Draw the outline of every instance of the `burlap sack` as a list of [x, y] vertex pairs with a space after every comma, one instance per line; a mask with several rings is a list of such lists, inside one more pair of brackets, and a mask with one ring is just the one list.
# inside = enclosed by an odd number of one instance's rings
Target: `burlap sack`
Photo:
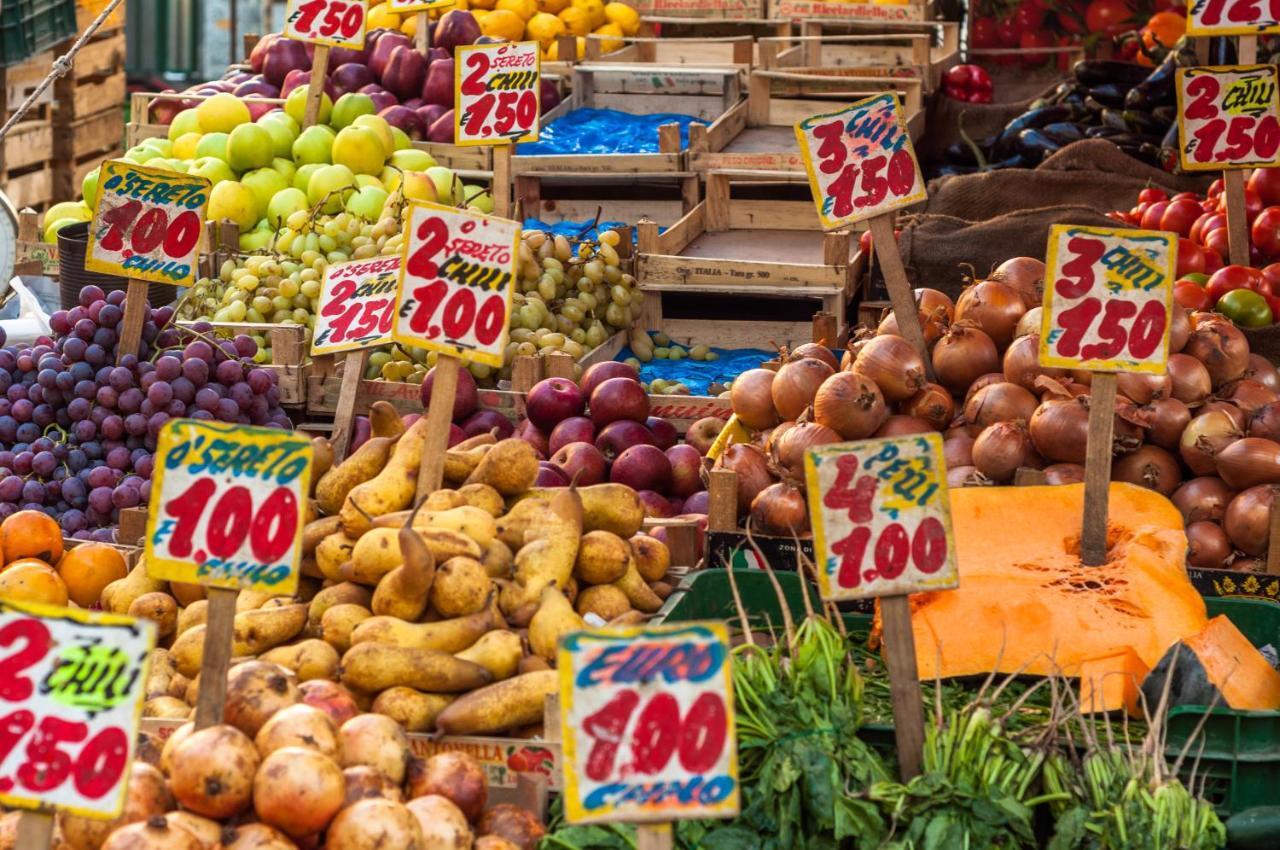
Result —
[[1273, 364], [1280, 364], [1280, 325], [1275, 324], [1260, 328], [1240, 328], [1249, 344], [1250, 352], [1260, 354]]

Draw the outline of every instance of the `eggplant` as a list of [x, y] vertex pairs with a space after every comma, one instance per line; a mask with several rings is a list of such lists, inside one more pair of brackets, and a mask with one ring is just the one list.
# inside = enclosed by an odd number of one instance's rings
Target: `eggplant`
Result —
[[1174, 83], [1179, 54], [1171, 51], [1163, 62], [1142, 81], [1129, 90], [1125, 98], [1124, 105], [1125, 109], [1142, 109], [1149, 110], [1159, 106], [1168, 105], [1176, 102]]
[[1017, 151], [1029, 160], [1037, 162], [1047, 156], [1059, 150], [1062, 146], [1039, 129], [1031, 128], [1019, 132], [1017, 139]]
[[1108, 83], [1115, 84], [1125, 89], [1131, 88], [1143, 82], [1150, 75], [1150, 69], [1134, 63], [1106, 60], [1080, 60], [1073, 68], [1073, 75], [1080, 83], [1091, 87]]
[[1123, 111], [1115, 109], [1103, 109], [1100, 114], [1100, 119], [1103, 125], [1124, 132], [1132, 132], [1133, 128], [1126, 120]]
[[1167, 128], [1167, 123], [1158, 121], [1151, 112], [1133, 109], [1126, 109], [1121, 114], [1124, 120], [1129, 126], [1142, 133], [1152, 135], [1163, 135]]
[[1113, 83], [1107, 83], [1091, 87], [1088, 91], [1088, 97], [1107, 107], [1119, 107], [1123, 106], [1128, 89]]
[[1164, 126], [1176, 125], [1177, 117], [1177, 110], [1176, 106], [1169, 105], [1157, 107], [1151, 111], [1152, 117], [1158, 122]]
[[1041, 130], [1049, 139], [1062, 146], [1085, 138], [1085, 130], [1078, 124], [1070, 122], [1058, 122], [1044, 126]]
[[1086, 138], [1105, 138], [1113, 136], [1120, 135], [1123, 131], [1117, 129], [1106, 125], [1088, 127], [1085, 131]]

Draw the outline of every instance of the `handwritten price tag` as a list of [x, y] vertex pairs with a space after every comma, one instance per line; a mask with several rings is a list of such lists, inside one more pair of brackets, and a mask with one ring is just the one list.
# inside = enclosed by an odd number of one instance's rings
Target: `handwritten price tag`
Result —
[[122, 810], [141, 712], [151, 652], [156, 642], [155, 623], [130, 617], [0, 600], [0, 731], [0, 805], [30, 809], [51, 806], [83, 817], [114, 819]]
[[285, 37], [333, 47], [364, 48], [368, 0], [288, 0], [284, 32]]
[[120, 161], [106, 161], [102, 167], [94, 214], [89, 230], [85, 266], [88, 270], [148, 281], [186, 286], [194, 282], [199, 243], [212, 183], [204, 178], [140, 166]]
[[538, 139], [540, 107], [540, 53], [537, 41], [476, 45], [457, 48], [455, 71], [455, 143], [459, 145], [504, 144], [514, 141], [534, 141]]
[[826, 600], [848, 600], [954, 588], [958, 581], [941, 436], [933, 434], [859, 441], [810, 450], [805, 456], [806, 484], [821, 595]]
[[1271, 32], [1280, 32], [1280, 3], [1275, 0], [1193, 0], [1188, 5], [1187, 34], [1204, 36], [1236, 34], [1253, 35]]
[[1277, 68], [1270, 65], [1186, 68], [1177, 70], [1177, 92], [1182, 166], [1184, 170], [1218, 170], [1229, 168], [1273, 167], [1280, 163], [1280, 100], [1277, 87]]
[[1057, 225], [1051, 227], [1046, 258], [1046, 280], [1038, 362], [1044, 366], [1107, 372], [1127, 371], [1160, 374], [1166, 373], [1177, 235], [1169, 232]]
[[292, 432], [202, 420], [176, 419], [160, 429], [145, 543], [148, 574], [153, 578], [227, 588], [242, 588], [292, 595], [298, 584], [299, 549], [311, 474], [312, 452], [309, 440]]
[[389, 0], [390, 11], [401, 14], [425, 11], [437, 8], [453, 7], [458, 0]]
[[565, 817], [570, 823], [667, 821], [684, 818], [733, 817], [739, 811], [739, 786], [727, 626], [722, 621], [579, 631], [563, 637], [558, 653], [565, 788]]
[[401, 259], [397, 256], [355, 261], [328, 266], [325, 273], [313, 335], [311, 351], [313, 356], [336, 353], [385, 344], [391, 341], [397, 285]]
[[515, 278], [519, 226], [513, 221], [466, 212], [434, 204], [413, 203], [406, 227], [392, 338], [403, 344], [440, 352], [501, 368], [508, 336], [508, 321]]
[[895, 94], [886, 93], [864, 99], [839, 111], [812, 116], [797, 123], [795, 129], [819, 217], [825, 230], [863, 220], [914, 204], [927, 196], [912, 144], [908, 137], [899, 100]]

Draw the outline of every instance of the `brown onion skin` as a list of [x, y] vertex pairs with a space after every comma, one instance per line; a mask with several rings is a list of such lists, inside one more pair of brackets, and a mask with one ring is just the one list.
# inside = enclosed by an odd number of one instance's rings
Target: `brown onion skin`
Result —
[[1250, 352], [1248, 365], [1245, 372], [1244, 377], [1257, 381], [1274, 392], [1280, 393], [1280, 372], [1262, 355]]
[[1082, 465], [1073, 463], [1058, 463], [1047, 466], [1043, 470], [1047, 484], [1052, 485], [1083, 483], [1086, 468]]
[[818, 389], [826, 378], [834, 374], [834, 369], [822, 360], [802, 357], [788, 361], [780, 367], [770, 386], [770, 393], [774, 409], [779, 417], [785, 420], [796, 419], [812, 404]]
[[1187, 310], [1174, 303], [1171, 313], [1171, 319], [1169, 339], [1169, 351], [1171, 355], [1183, 351], [1190, 335], [1191, 327]]
[[1235, 496], [1235, 491], [1217, 476], [1202, 476], [1185, 481], [1171, 496], [1171, 501], [1183, 516], [1184, 522], [1188, 524], [1199, 521], [1219, 521], [1223, 519], [1228, 505]]
[[872, 338], [859, 351], [854, 363], [854, 370], [874, 380], [887, 401], [904, 401], [912, 396], [926, 383], [924, 361], [914, 347], [902, 337], [885, 335]]
[[931, 433], [937, 431], [928, 421], [921, 418], [905, 415], [893, 415], [888, 418], [875, 433], [873, 436], [878, 437], [905, 436], [915, 434]]
[[1066, 377], [1069, 373], [1065, 369], [1042, 367], [1039, 363], [1039, 333], [1035, 332], [1015, 339], [1005, 351], [1002, 364], [1005, 381], [1015, 384], [1029, 391], [1036, 391], [1036, 379], [1042, 375], [1056, 380]]
[[776, 373], [768, 369], [758, 368], [745, 371], [733, 380], [730, 392], [731, 406], [744, 426], [753, 430], [763, 430], [778, 424], [779, 418], [772, 401], [771, 388]]
[[1260, 437], [1280, 442], [1280, 400], [1259, 407], [1250, 414], [1247, 425], [1247, 432], [1249, 436]]
[[[919, 323], [927, 346], [931, 347], [943, 334], [954, 318], [954, 304], [948, 296], [935, 289], [917, 287], [914, 291], [914, 299], [917, 307]], [[877, 335], [901, 335], [895, 316], [891, 310], [886, 312], [877, 328]]]
[[935, 345], [932, 352], [932, 363], [937, 381], [956, 395], [962, 395], [980, 376], [1000, 370], [1000, 362], [996, 347], [990, 336], [974, 326], [955, 324]]
[[901, 405], [900, 409], [905, 414], [918, 417], [928, 421], [936, 430], [944, 430], [952, 420], [955, 412], [955, 403], [950, 393], [940, 385], [930, 383]]
[[792, 358], [812, 358], [820, 360], [828, 365], [833, 372], [839, 370], [839, 360], [825, 342], [812, 342], [803, 344], [791, 350]]
[[1143, 445], [1133, 452], [1117, 459], [1112, 466], [1112, 480], [1122, 481], [1149, 488], [1168, 496], [1176, 490], [1181, 481], [1181, 474], [1177, 459], [1163, 448], [1153, 445]]
[[1253, 437], [1245, 437], [1231, 443], [1216, 454], [1214, 460], [1219, 475], [1228, 486], [1236, 490], [1243, 490], [1256, 485], [1280, 483], [1280, 444], [1270, 440]]
[[1237, 556], [1227, 564], [1227, 568], [1237, 571], [1248, 572], [1262, 573], [1266, 572], [1266, 563], [1265, 559], [1252, 557], [1241, 557]]
[[1024, 423], [998, 422], [984, 429], [975, 442], [972, 450], [975, 468], [985, 476], [999, 483], [1011, 481], [1018, 467], [1026, 465], [1026, 461], [1033, 450], [1030, 438]]
[[1039, 334], [1041, 330], [1043, 309], [1042, 306], [1035, 306], [1028, 309], [1020, 319], [1015, 329], [1015, 340], [1027, 334]]
[[1191, 420], [1184, 431], [1179, 444], [1179, 451], [1184, 463], [1197, 475], [1208, 475], [1217, 472], [1213, 457], [1233, 442], [1241, 438], [1242, 433], [1229, 414], [1220, 409], [1201, 413]]
[[1212, 381], [1208, 371], [1200, 361], [1187, 354], [1170, 354], [1168, 362], [1168, 374], [1172, 381], [1171, 395], [1189, 405], [1198, 405], [1208, 399], [1212, 391]]
[[716, 468], [730, 469], [737, 474], [738, 506], [740, 514], [748, 513], [752, 503], [757, 495], [775, 480], [769, 470], [767, 457], [761, 450], [749, 444], [735, 443], [727, 447], [716, 463]]
[[1188, 541], [1187, 560], [1188, 565], [1200, 568], [1213, 569], [1224, 569], [1232, 552], [1231, 543], [1225, 531], [1216, 522], [1198, 521], [1187, 526], [1186, 533]]
[[1220, 412], [1226, 414], [1238, 430], [1243, 432], [1247, 425], [1248, 418], [1244, 411], [1234, 404], [1216, 399], [1204, 405], [1197, 410], [1197, 414], [1213, 412]]
[[1244, 378], [1227, 385], [1221, 394], [1222, 399], [1230, 402], [1247, 414], [1251, 413], [1264, 405], [1280, 400], [1280, 396], [1260, 382], [1248, 378]]
[[965, 404], [978, 392], [985, 387], [997, 383], [1002, 383], [1006, 382], [1002, 372], [990, 372], [979, 377], [971, 383], [964, 397]]
[[1087, 404], [1076, 398], [1066, 399], [1054, 398], [1043, 401], [1030, 419], [1029, 426], [1030, 435], [1037, 451], [1044, 458], [1051, 461], [1082, 464], [1085, 460], [1089, 411]]
[[947, 436], [943, 444], [944, 461], [948, 469], [965, 466], [973, 466], [972, 448], [975, 440], [966, 434]]
[[998, 421], [1017, 421], [1029, 422], [1038, 405], [1038, 400], [1031, 392], [1020, 386], [1007, 382], [989, 384], [970, 398], [964, 406], [965, 421], [974, 426], [985, 427]]
[[1144, 411], [1149, 412], [1151, 423], [1147, 426], [1146, 437], [1148, 441], [1170, 451], [1177, 451], [1180, 438], [1191, 418], [1191, 412], [1187, 405], [1175, 398], [1165, 398], [1147, 405]]
[[1046, 269], [1043, 261], [1030, 257], [1014, 257], [1003, 262], [993, 272], [992, 277], [1015, 290], [1020, 296], [1028, 309], [1034, 308], [1042, 303], [1042, 293], [1043, 281]]
[[800, 421], [788, 429], [776, 443], [778, 465], [790, 476], [803, 481], [804, 471], [804, 456], [807, 450], [814, 447], [841, 442], [842, 438], [837, 432], [825, 426], [812, 422]]
[[832, 429], [844, 439], [849, 440], [865, 438], [874, 433], [885, 421], [889, 414], [884, 398], [878, 386], [870, 378], [855, 372], [848, 371], [837, 373], [825, 380], [816, 393], [814, 401], [814, 421]]
[[1273, 497], [1272, 485], [1263, 484], [1252, 487], [1237, 494], [1228, 506], [1223, 522], [1223, 527], [1234, 547], [1250, 555], [1261, 556], [1265, 554], [1269, 540], [1270, 514]]
[[1012, 340], [1017, 323], [1028, 308], [1018, 290], [997, 280], [988, 280], [979, 282], [964, 290], [956, 302], [955, 322], [972, 322], [987, 334], [999, 348], [1005, 348]]
[[1197, 321], [1184, 350], [1201, 361], [1207, 367], [1215, 389], [1241, 377], [1248, 365], [1248, 344], [1241, 331], [1225, 318], [1219, 316]]
[[1131, 373], [1121, 372], [1117, 377], [1117, 391], [1139, 405], [1143, 405], [1172, 395], [1172, 379], [1167, 375], [1150, 375], [1139, 373]]
[[753, 526], [768, 534], [783, 535], [806, 533], [809, 529], [809, 516], [804, 493], [796, 486], [787, 482], [777, 482], [770, 485], [760, 492], [753, 501], [750, 510], [750, 520]]

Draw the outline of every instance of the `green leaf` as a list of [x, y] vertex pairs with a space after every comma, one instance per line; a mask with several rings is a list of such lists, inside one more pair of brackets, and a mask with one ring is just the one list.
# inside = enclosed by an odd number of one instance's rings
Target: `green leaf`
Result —
[[1055, 832], [1047, 846], [1046, 850], [1078, 850], [1083, 847], [1088, 834], [1086, 827], [1090, 814], [1085, 806], [1075, 806], [1064, 813], [1055, 823]]
[[747, 827], [734, 823], [730, 823], [709, 831], [696, 845], [697, 850], [760, 850], [763, 846], [762, 839], [759, 833]]

